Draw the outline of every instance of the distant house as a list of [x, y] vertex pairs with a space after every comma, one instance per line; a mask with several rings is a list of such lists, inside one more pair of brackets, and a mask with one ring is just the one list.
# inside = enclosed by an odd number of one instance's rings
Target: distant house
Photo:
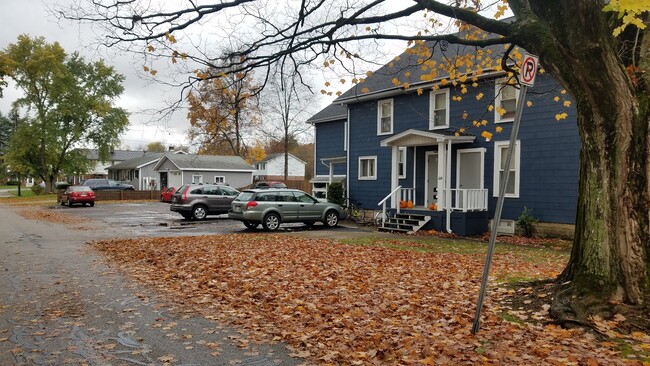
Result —
[[167, 153], [161, 157], [152, 169], [157, 175], [159, 187], [179, 186], [183, 184], [193, 183], [197, 184], [220, 183], [226, 183], [235, 188], [243, 187], [251, 184], [253, 180], [253, 173], [255, 169], [240, 157], [236, 156], [203, 155], [185, 154], [177, 154]]
[[[256, 170], [254, 173], [254, 180], [284, 180], [285, 154], [283, 153], [268, 154], [263, 160], [254, 163]], [[304, 180], [305, 176], [305, 170], [306, 162], [289, 153], [288, 156], [288, 171], [287, 180]]]
[[93, 178], [108, 178], [108, 172], [107, 168], [120, 162], [144, 156], [151, 153], [145, 151], [111, 150], [108, 160], [100, 160], [98, 150], [82, 148], [83, 149], [78, 149], [91, 163], [92, 168], [86, 174], [78, 175], [73, 177], [73, 183], [78, 183], [82, 180]]
[[108, 178], [123, 182], [127, 182], [135, 187], [136, 190], [158, 189], [163, 188], [157, 183], [156, 174], [152, 168], [160, 159], [165, 153], [152, 153], [143, 156], [131, 159], [118, 163], [107, 168], [108, 174]]

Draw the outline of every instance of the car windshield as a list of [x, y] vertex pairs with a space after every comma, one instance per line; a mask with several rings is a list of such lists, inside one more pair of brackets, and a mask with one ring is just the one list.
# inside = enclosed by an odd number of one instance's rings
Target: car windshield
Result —
[[235, 201], [243, 201], [245, 202], [250, 201], [254, 193], [252, 192], [241, 192], [235, 199]]

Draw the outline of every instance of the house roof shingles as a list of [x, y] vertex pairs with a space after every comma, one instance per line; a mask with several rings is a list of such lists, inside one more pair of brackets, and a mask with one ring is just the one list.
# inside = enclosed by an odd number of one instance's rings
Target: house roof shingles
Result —
[[152, 163], [158, 161], [165, 153], [149, 153], [149, 154], [135, 158], [123, 161], [119, 163], [113, 165], [107, 168], [109, 170], [123, 170], [134, 169], [140, 166], [145, 165], [148, 163]]
[[347, 106], [340, 104], [331, 104], [326, 107], [308, 119], [306, 123], [313, 123], [326, 122], [344, 119], [348, 118], [347, 117]]
[[244, 161], [240, 156], [203, 155], [183, 154], [167, 154], [164, 156], [182, 170], [237, 170], [254, 171], [255, 169]]

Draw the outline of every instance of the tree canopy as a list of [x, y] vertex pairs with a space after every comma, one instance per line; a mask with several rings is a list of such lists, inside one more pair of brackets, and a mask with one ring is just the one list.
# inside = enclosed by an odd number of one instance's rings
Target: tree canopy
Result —
[[114, 100], [124, 91], [121, 84], [124, 78], [102, 62], [87, 63], [76, 53], [68, 55], [58, 43], [47, 43], [44, 38], [32, 38], [22, 34], [16, 43], [9, 45], [0, 55], [2, 67], [23, 92], [23, 96], [14, 102], [14, 108], [24, 114], [11, 140], [7, 160], [13, 169], [18, 169], [23, 173], [38, 176], [51, 184], [60, 173], [77, 174], [84, 173], [88, 166], [87, 159], [74, 148], [87, 144], [93, 144], [100, 153], [100, 157], [106, 158], [112, 146], [118, 142], [118, 137], [128, 126], [127, 112], [113, 106]]
[[[373, 64], [375, 55], [367, 50], [386, 48], [385, 40], [406, 41], [429, 76], [413, 81], [395, 78], [394, 84], [407, 90], [417, 85], [429, 88], [456, 86], [467, 87], [488, 73], [514, 76], [523, 50], [539, 55], [542, 67], [557, 79], [575, 99], [582, 145], [576, 232], [571, 260], [558, 282], [552, 312], [561, 321], [585, 323], [589, 316], [615, 304], [646, 305], [650, 302], [650, 114], [648, 110], [650, 90], [650, 41], [645, 24], [650, 1], [562, 0], [516, 0], [489, 2], [477, 0], [447, 1], [421, 0], [390, 2], [386, 0], [348, 1], [303, 1], [287, 6], [257, 0], [169, 3], [155, 7], [136, 1], [88, 0], [83, 7], [59, 12], [64, 17], [90, 22], [106, 31], [106, 43], [146, 53], [147, 70], [155, 71], [156, 62], [184, 63], [191, 71], [187, 83], [191, 84], [257, 69], [268, 71], [276, 64], [290, 65], [298, 71], [314, 63], [347, 75], [335, 83], [363, 84], [369, 68], [360, 63]], [[443, 60], [432, 60], [429, 49], [449, 43], [476, 47], [475, 55], [469, 60], [449, 55]], [[199, 30], [210, 30], [217, 41], [199, 38], [207, 33]], [[511, 19], [501, 19], [509, 8], [515, 16]], [[503, 52], [490, 52], [494, 45], [503, 45]], [[444, 78], [436, 73], [441, 67], [446, 69]], [[360, 93], [374, 92], [369, 88], [359, 87]], [[209, 67], [213, 72], [202, 72]]]

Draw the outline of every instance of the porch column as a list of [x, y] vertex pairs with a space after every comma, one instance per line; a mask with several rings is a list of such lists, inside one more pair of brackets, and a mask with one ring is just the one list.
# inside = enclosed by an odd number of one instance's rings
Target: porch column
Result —
[[446, 195], [448, 187], [446, 185], [446, 172], [447, 172], [446, 168], [447, 156], [446, 147], [444, 141], [439, 141], [438, 144], [438, 200], [437, 205], [438, 211], [442, 211], [445, 206], [446, 202]]
[[[398, 187], [399, 183], [398, 161], [399, 157], [399, 147], [393, 144], [391, 151], [392, 151], [391, 162], [391, 187], [390, 192], [394, 191]], [[401, 194], [393, 195], [391, 200], [392, 204], [392, 208], [397, 208], [399, 204], [400, 195]]]
[[333, 164], [330, 160], [329, 165], [329, 183], [330, 185], [333, 181]]

